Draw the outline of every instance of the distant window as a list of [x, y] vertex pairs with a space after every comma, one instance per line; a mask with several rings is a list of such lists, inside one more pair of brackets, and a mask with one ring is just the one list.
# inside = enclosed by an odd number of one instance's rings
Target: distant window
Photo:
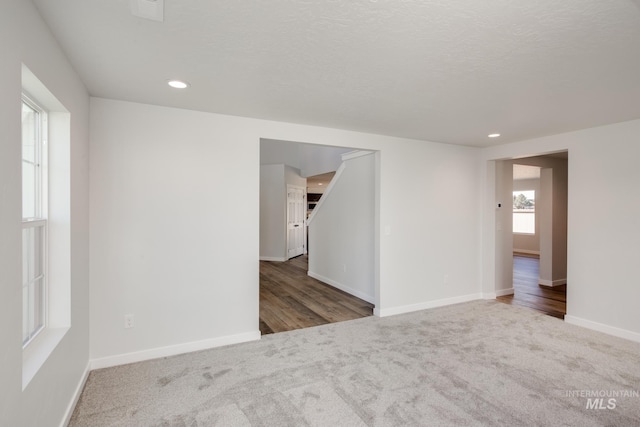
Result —
[[513, 191], [513, 233], [528, 234], [535, 234], [535, 191], [532, 190], [528, 191]]
[[23, 95], [22, 110], [22, 290], [23, 299], [22, 316], [22, 338], [23, 346], [29, 344], [46, 325], [46, 270], [47, 248], [46, 242], [47, 230], [47, 185], [46, 162], [47, 158], [45, 139], [47, 134], [46, 127], [46, 112], [36, 103]]

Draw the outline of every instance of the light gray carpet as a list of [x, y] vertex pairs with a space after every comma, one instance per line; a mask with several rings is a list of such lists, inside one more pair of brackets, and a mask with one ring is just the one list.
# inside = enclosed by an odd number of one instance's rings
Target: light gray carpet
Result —
[[[640, 426], [640, 344], [580, 328], [530, 310], [490, 301], [475, 301], [467, 303], [385, 318], [369, 318], [266, 336], [259, 341], [101, 370], [92, 371], [71, 421], [71, 426], [350, 426], [445, 425]], [[603, 393], [602, 409], [591, 408], [588, 395]], [[614, 408], [607, 409], [611, 398], [615, 399]]]

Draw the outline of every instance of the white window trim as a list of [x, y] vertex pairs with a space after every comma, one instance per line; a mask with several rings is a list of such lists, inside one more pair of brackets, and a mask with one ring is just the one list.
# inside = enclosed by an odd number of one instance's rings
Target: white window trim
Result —
[[37, 100], [37, 105], [47, 112], [47, 132], [43, 141], [47, 149], [47, 159], [49, 163], [45, 164], [42, 173], [46, 173], [47, 184], [42, 190], [46, 192], [48, 205], [44, 207], [47, 220], [47, 233], [46, 240], [51, 248], [55, 247], [55, 253], [49, 251], [45, 266], [48, 278], [47, 286], [48, 290], [46, 301], [48, 311], [46, 319], [47, 325], [22, 352], [22, 389], [25, 390], [56, 348], [62, 341], [71, 327], [71, 300], [70, 241], [69, 226], [71, 214], [70, 197], [70, 159], [71, 115], [65, 107], [31, 71], [23, 63], [22, 68], [22, 90], [30, 100]]
[[[42, 294], [40, 303], [43, 311], [42, 325], [38, 329], [28, 331], [29, 337], [23, 344], [23, 351], [34, 341], [37, 336], [47, 329], [48, 325], [49, 306], [48, 301], [48, 219], [48, 154], [47, 150], [48, 130], [48, 112], [43, 106], [23, 90], [22, 102], [38, 113], [38, 120], [35, 131], [36, 144], [35, 149], [35, 161], [37, 165], [37, 176], [35, 180], [35, 198], [34, 217], [22, 218], [22, 230], [43, 227], [41, 247], [42, 259], [41, 273], [42, 279]], [[22, 282], [24, 287], [24, 276]]]

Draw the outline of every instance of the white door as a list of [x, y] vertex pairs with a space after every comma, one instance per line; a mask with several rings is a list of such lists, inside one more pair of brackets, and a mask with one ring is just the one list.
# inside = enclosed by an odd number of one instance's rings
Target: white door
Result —
[[287, 258], [289, 259], [304, 253], [305, 245], [305, 215], [306, 211], [305, 206], [306, 192], [305, 188], [287, 185]]

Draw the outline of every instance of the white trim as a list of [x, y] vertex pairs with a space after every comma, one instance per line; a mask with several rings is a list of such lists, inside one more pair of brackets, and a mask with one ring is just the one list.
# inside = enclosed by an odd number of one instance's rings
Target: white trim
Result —
[[503, 296], [508, 295], [513, 295], [514, 293], [514, 289], [512, 286], [511, 288], [498, 290], [495, 291], [495, 297]]
[[485, 293], [483, 291], [482, 295], [482, 299], [487, 300], [494, 300], [498, 297], [497, 296], [495, 292]]
[[564, 320], [567, 323], [582, 327], [600, 332], [632, 341], [636, 342], [640, 342], [640, 333], [603, 324], [569, 315], [565, 315]]
[[341, 157], [342, 161], [344, 161], [364, 156], [375, 153], [372, 151], [355, 150], [342, 154]]
[[70, 328], [68, 327], [54, 328], [46, 327], [38, 335], [22, 352], [22, 390], [24, 391], [30, 382], [48, 359], [58, 345], [63, 339]]
[[541, 285], [547, 287], [554, 287], [563, 285], [567, 284], [567, 280], [568, 279], [564, 278], [563, 279], [559, 279], [551, 281], [544, 279], [539, 279], [539, 285]]
[[337, 282], [333, 280], [308, 270], [308, 276], [341, 290], [347, 293], [357, 297], [369, 303], [374, 304], [376, 299], [372, 296], [351, 288], [350, 287]]
[[329, 184], [324, 191], [323, 195], [318, 202], [307, 220], [306, 225], [309, 226], [319, 210], [319, 209], [324, 203], [324, 202], [346, 167], [346, 162], [342, 162]]
[[383, 317], [406, 313], [422, 310], [434, 308], [483, 299], [483, 293], [476, 293], [461, 296], [430, 301], [414, 304], [384, 309], [375, 309], [374, 312], [375, 316]]
[[95, 359], [90, 360], [91, 370], [121, 365], [165, 357], [224, 346], [258, 340], [260, 339], [262, 333], [259, 330], [250, 332], [191, 342], [175, 345], [156, 348]]
[[287, 259], [283, 257], [266, 257], [260, 256], [259, 259], [261, 261], [267, 261], [282, 262], [287, 261]]
[[[530, 250], [522, 249], [518, 249], [514, 248], [513, 251], [514, 255], [520, 254], [535, 255], [539, 256], [540, 255], [540, 251]], [[523, 233], [518, 233], [521, 234]]]
[[90, 362], [88, 362], [86, 366], [82, 376], [77, 386], [72, 399], [69, 403], [64, 416], [60, 424], [60, 427], [67, 427], [84, 388], [90, 372]]

